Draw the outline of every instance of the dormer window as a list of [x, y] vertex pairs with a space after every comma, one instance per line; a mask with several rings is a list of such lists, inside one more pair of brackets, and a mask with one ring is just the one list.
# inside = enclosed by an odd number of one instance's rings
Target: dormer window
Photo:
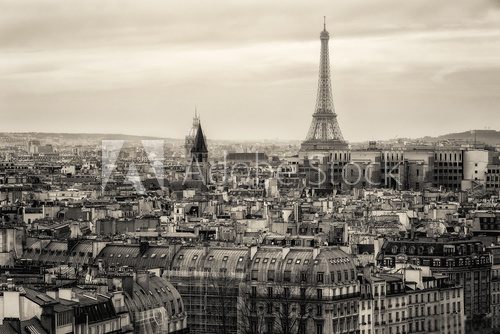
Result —
[[397, 254], [398, 250], [398, 248], [395, 244], [391, 249], [393, 254]]

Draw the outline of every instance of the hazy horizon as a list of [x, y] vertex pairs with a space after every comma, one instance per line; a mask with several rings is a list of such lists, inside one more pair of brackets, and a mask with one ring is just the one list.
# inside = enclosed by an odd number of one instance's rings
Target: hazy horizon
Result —
[[330, 61], [335, 109], [345, 139], [350, 142], [399, 138], [417, 138], [498, 126], [500, 116], [500, 1], [417, 1], [401, 2], [385, 0], [374, 3], [360, 0], [336, 3], [329, 1], [291, 1], [286, 4], [247, 0], [229, 3], [223, 1], [170, 3], [163, 1], [103, 1], [67, 2], [52, 0], [0, 1], [0, 132], [109, 133], [182, 139], [189, 130], [196, 105], [206, 136], [218, 140], [301, 140], [305, 138], [315, 105], [320, 45], [319, 36], [325, 14], [330, 35]]

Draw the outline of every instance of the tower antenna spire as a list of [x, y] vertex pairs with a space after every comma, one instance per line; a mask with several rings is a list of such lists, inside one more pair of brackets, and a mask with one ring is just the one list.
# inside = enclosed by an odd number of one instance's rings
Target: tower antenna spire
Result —
[[326, 30], [326, 16], [324, 16], [324, 30]]

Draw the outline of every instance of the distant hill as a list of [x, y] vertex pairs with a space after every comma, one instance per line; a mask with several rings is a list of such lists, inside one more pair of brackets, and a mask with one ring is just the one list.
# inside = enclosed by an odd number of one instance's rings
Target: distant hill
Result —
[[79, 140], [86, 141], [119, 140], [131, 141], [150, 140], [164, 140], [168, 142], [176, 142], [180, 140], [178, 139], [149, 136], [128, 135], [122, 134], [110, 134], [88, 133], [55, 133], [33, 132], [26, 132], [24, 133], [0, 133], [1, 138], [5, 136], [9, 137], [16, 136], [14, 137], [23, 136], [28, 138], [31, 140], [52, 140], [56, 139], [64, 141], [77, 141]]
[[427, 137], [421, 138], [425, 141], [435, 141], [452, 140], [463, 141], [472, 143], [475, 139], [479, 143], [484, 143], [490, 145], [495, 145], [500, 144], [500, 131], [492, 130], [474, 130], [472, 131], [468, 131], [456, 133], [452, 133], [443, 135], [436, 137]]

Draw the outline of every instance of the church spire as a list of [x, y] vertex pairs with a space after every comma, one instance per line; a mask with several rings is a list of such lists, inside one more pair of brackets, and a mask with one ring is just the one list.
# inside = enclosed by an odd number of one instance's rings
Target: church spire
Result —
[[204, 153], [208, 153], [207, 144], [206, 146], [205, 138], [201, 125], [199, 122], [197, 132], [194, 141], [193, 146], [191, 149], [191, 153], [194, 154]]

